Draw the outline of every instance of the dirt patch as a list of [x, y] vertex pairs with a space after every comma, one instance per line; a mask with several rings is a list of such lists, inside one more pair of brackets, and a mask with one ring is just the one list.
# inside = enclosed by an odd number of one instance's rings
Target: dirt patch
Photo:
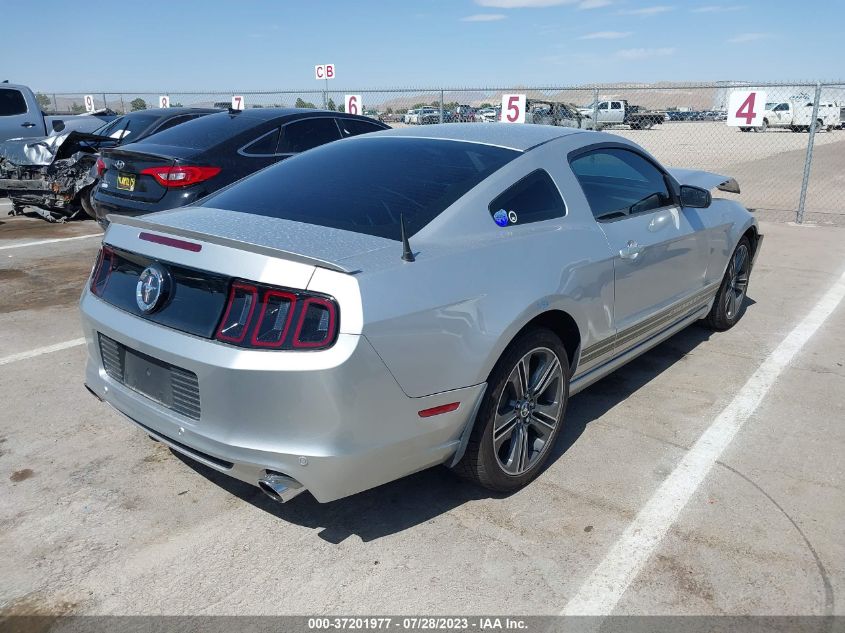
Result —
[[72, 614], [77, 608], [77, 603], [63, 600], [52, 600], [34, 592], [13, 600], [0, 607], [0, 631], [14, 631], [18, 633], [45, 633], [51, 629], [60, 617]]
[[40, 259], [35, 265], [18, 268], [12, 267], [0, 269], [0, 278], [3, 282], [3, 292], [0, 296], [0, 313], [8, 313], [20, 310], [42, 309], [72, 304], [78, 301], [83, 286], [90, 272], [94, 257], [93, 253], [84, 252]]
[[10, 481], [17, 483], [18, 482], [24, 481], [34, 476], [34, 471], [30, 469], [21, 469], [23, 470], [14, 471], [10, 477]]

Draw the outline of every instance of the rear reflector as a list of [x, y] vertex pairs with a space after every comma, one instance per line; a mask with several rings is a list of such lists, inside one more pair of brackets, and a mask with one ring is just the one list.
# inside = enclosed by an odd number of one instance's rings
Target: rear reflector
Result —
[[201, 244], [194, 243], [181, 240], [175, 238], [144, 232], [140, 232], [139, 238], [146, 241], [194, 252], [200, 252], [202, 248]]
[[418, 412], [419, 417], [425, 418], [434, 416], [454, 411], [458, 409], [460, 405], [460, 401], [451, 403], [431, 408], [422, 410]]

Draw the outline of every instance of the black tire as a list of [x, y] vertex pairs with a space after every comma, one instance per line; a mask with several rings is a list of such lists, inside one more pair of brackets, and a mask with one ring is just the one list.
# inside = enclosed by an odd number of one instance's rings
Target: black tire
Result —
[[95, 185], [90, 185], [82, 190], [79, 195], [80, 204], [87, 215], [91, 218], [95, 220], [98, 218], [92, 204], [91, 197]]
[[[744, 313], [746, 296], [751, 270], [752, 249], [748, 239], [744, 236], [740, 241], [732, 254], [720, 287], [710, 311], [704, 320], [708, 327], [716, 331], [725, 331], [734, 326], [740, 319]], [[735, 275], [741, 254], [744, 248], [744, 258], [740, 265], [741, 269], [739, 273]]]
[[[464, 455], [454, 469], [457, 474], [495, 492], [510, 492], [525, 486], [537, 476], [550, 455], [563, 423], [569, 392], [570, 369], [566, 351], [560, 339], [550, 329], [536, 328], [521, 333], [507, 348], [491, 373]], [[521, 401], [523, 405], [511, 407], [510, 397], [514, 386], [511, 379], [516, 371], [520, 375], [518, 365], [532, 354], [536, 354], [528, 360], [527, 382], [530, 386], [535, 379], [539, 384], [545, 371], [549, 370], [556, 375], [547, 385]], [[512, 415], [518, 417], [506, 439], [501, 444], [497, 453], [494, 443], [494, 423]], [[515, 473], [508, 472], [501, 461], [504, 452], [513, 455], [517, 452], [526, 454], [525, 469], [514, 467]], [[552, 429], [536, 415], [552, 420], [543, 412], [554, 409], [559, 411]], [[517, 411], [530, 409], [531, 413], [524, 419]], [[532, 364], [533, 358], [540, 358], [539, 362], [546, 360], [549, 364]], [[538, 428], [547, 433], [545, 439], [538, 434]], [[550, 354], [559, 362], [556, 368]], [[514, 450], [517, 442], [522, 449]], [[509, 425], [502, 424], [500, 430]]]

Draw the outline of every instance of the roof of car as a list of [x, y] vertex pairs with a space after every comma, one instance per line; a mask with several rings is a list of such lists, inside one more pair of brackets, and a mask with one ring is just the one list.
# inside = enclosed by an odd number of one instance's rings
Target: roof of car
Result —
[[581, 132], [578, 129], [543, 125], [530, 125], [479, 123], [447, 123], [414, 127], [394, 128], [365, 135], [370, 138], [374, 136], [397, 136], [460, 141], [479, 143], [521, 151], [525, 151], [552, 140]]
[[176, 116], [184, 114], [197, 113], [214, 113], [223, 111], [218, 108], [194, 107], [171, 107], [167, 108], [151, 108], [133, 111], [126, 113], [127, 115], [138, 114], [150, 114], [163, 117], [168, 116]]
[[[237, 113], [237, 116], [251, 118], [249, 119], [269, 120], [285, 116], [317, 115], [319, 116], [354, 117], [355, 115], [348, 114], [341, 112], [329, 110], [310, 108], [248, 108]], [[222, 112], [230, 113], [227, 109]]]

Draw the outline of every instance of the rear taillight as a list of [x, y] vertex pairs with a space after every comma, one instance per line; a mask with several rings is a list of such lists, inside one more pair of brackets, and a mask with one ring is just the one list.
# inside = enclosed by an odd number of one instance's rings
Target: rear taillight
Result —
[[224, 314], [215, 336], [217, 340], [240, 347], [272, 349], [307, 349], [316, 350], [328, 348], [335, 342], [338, 333], [339, 311], [336, 302], [331, 298], [300, 291], [287, 290], [243, 281], [234, 281], [231, 286]]
[[217, 175], [222, 170], [218, 167], [204, 166], [162, 166], [143, 169], [140, 173], [142, 175], [150, 175], [161, 185], [169, 188], [190, 186], [209, 179]]
[[97, 178], [101, 178], [106, 170], [106, 166], [102, 158], [98, 157], [96, 163]]
[[99, 253], [91, 276], [90, 289], [93, 294], [97, 296], [102, 296], [111, 274], [114, 260], [114, 252], [109, 246], [103, 246]]

